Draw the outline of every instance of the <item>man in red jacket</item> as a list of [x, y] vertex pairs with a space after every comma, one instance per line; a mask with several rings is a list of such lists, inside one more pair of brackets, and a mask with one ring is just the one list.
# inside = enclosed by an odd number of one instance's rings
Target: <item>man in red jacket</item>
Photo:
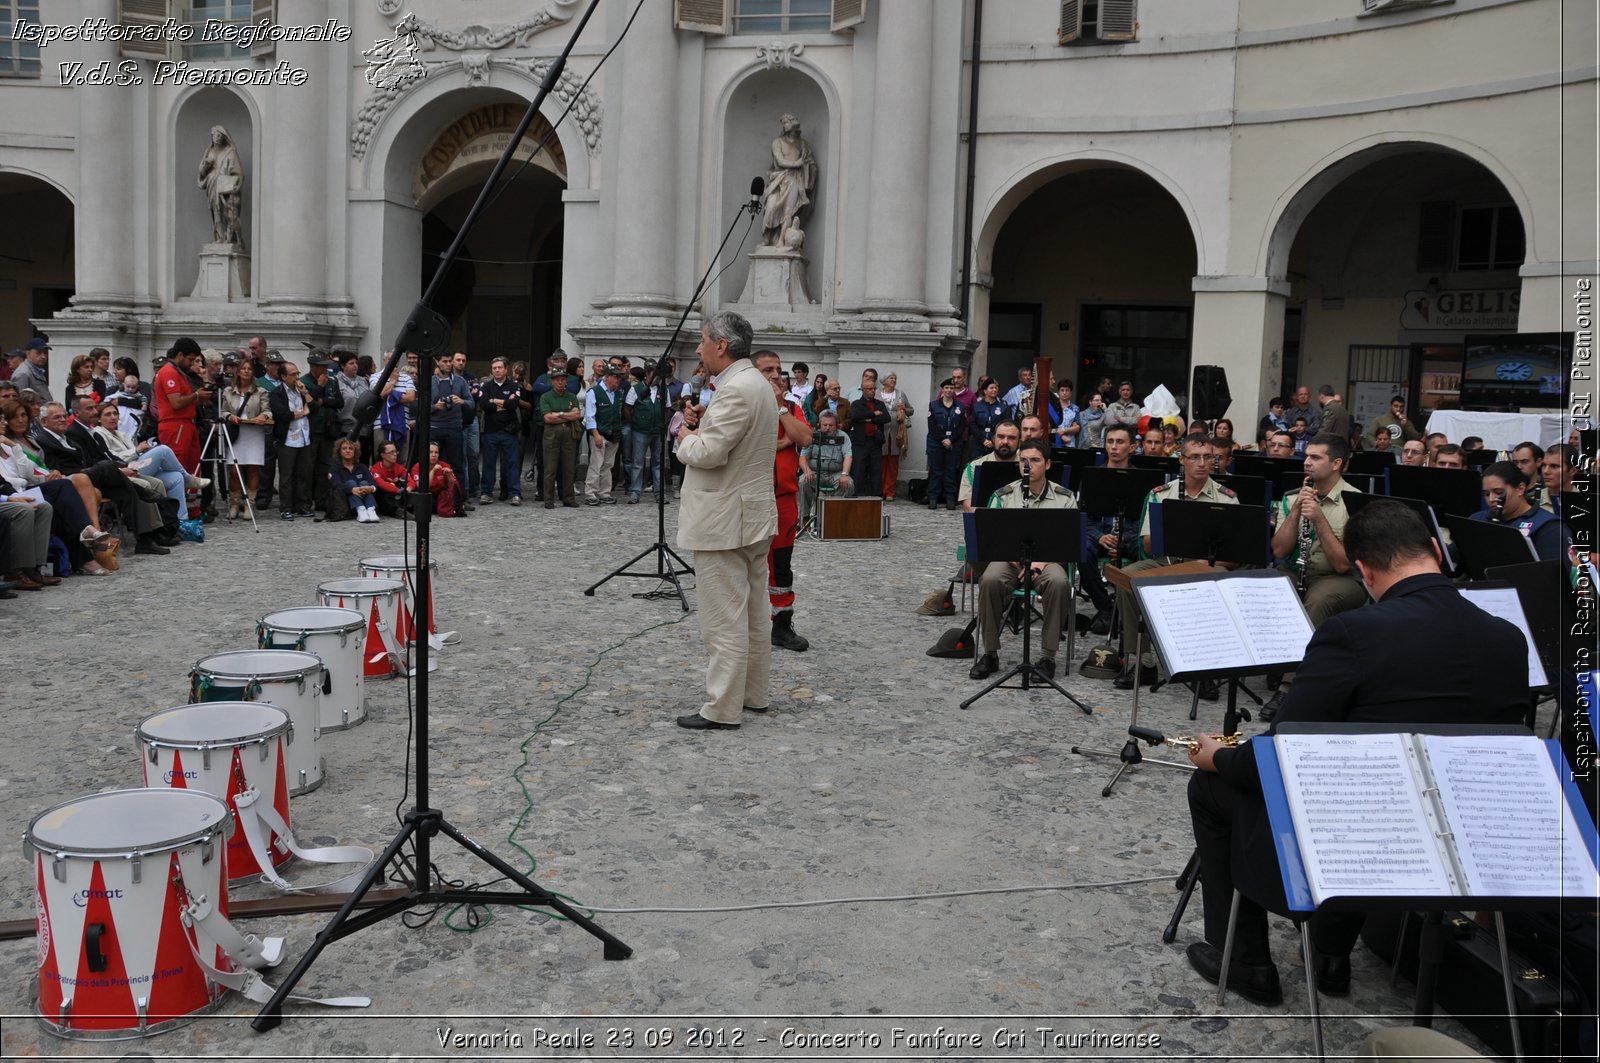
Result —
[[779, 355], [769, 350], [755, 352], [753, 363], [772, 385], [779, 408], [779, 423], [774, 475], [774, 483], [778, 513], [778, 529], [768, 549], [768, 582], [772, 621], [771, 645], [799, 652], [807, 650], [810, 642], [794, 631], [792, 623], [794, 602], [792, 556], [799, 524], [798, 505], [798, 472], [800, 451], [811, 444], [813, 432], [798, 405], [785, 397]]

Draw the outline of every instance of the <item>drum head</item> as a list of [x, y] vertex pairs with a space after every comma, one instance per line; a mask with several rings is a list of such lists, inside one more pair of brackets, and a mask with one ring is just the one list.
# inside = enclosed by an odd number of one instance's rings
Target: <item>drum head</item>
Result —
[[172, 707], [148, 716], [139, 725], [136, 734], [140, 741], [171, 747], [196, 748], [204, 746], [229, 746], [272, 736], [287, 731], [290, 721], [289, 715], [277, 706], [263, 702], [218, 701]]
[[[415, 569], [414, 559], [406, 555], [383, 555], [360, 559], [359, 566], [363, 571], [410, 571]], [[430, 559], [429, 564], [430, 573], [437, 571], [438, 563], [435, 559]]]
[[326, 632], [345, 634], [365, 629], [366, 622], [359, 612], [342, 608], [325, 606], [312, 606], [282, 610], [267, 615], [260, 620], [263, 626], [274, 631], [319, 633]]
[[280, 680], [297, 679], [322, 668], [321, 659], [314, 654], [299, 651], [258, 649], [226, 652], [199, 659], [194, 670], [203, 675], [236, 680]]
[[26, 829], [25, 841], [34, 848], [53, 855], [147, 854], [180, 848], [209, 833], [225, 836], [232, 826], [228, 806], [219, 798], [196, 789], [146, 788], [114, 791], [86, 796], [58, 805], [35, 818]]
[[334, 580], [318, 584], [319, 593], [338, 596], [380, 595], [399, 591], [404, 587], [400, 581], [386, 578], [363, 577]]

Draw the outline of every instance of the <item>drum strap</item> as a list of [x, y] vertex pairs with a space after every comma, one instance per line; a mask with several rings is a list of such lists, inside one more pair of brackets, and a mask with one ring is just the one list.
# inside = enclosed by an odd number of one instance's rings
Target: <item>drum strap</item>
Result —
[[304, 651], [306, 642], [311, 632], [307, 630], [300, 631], [292, 644], [282, 645], [274, 642], [274, 632], [268, 629], [264, 623], [258, 622], [257, 629], [258, 647], [262, 649], [282, 649], [298, 651]]
[[[276, 966], [282, 959], [284, 938], [270, 937], [264, 940], [241, 932], [219, 912], [209, 898], [191, 893], [185, 888], [187, 903], [184, 909], [185, 921], [196, 930], [193, 936], [183, 935], [197, 963], [212, 981], [240, 993], [254, 1003], [268, 1003], [276, 991], [252, 968]], [[356, 996], [332, 998], [316, 998], [292, 995], [288, 999], [301, 1003], [311, 1003], [339, 1007], [370, 1007], [370, 998]], [[244, 965], [244, 970], [222, 971], [209, 960], [215, 948], [219, 948], [236, 963]], [[191, 864], [190, 854], [179, 853], [180, 868]], [[197, 875], [196, 881], [205, 881], [204, 875]], [[191, 867], [189, 873], [194, 875], [197, 870]]]
[[389, 658], [395, 672], [403, 672], [406, 666], [405, 656], [392, 630], [385, 620], [381, 619], [377, 620], [379, 633], [385, 648], [382, 653], [375, 654], [370, 658], [368, 663], [376, 663], [385, 657]]
[[[239, 811], [240, 825], [253, 857], [263, 871], [262, 878], [282, 890], [294, 892], [345, 892], [359, 882], [367, 865], [375, 858], [372, 850], [358, 846], [303, 848], [298, 844], [289, 827], [271, 804], [261, 800], [261, 793], [252, 786], [234, 796], [234, 802]], [[278, 835], [278, 842], [299, 858], [308, 862], [329, 864], [358, 863], [362, 868], [334, 882], [315, 886], [296, 886], [279, 876], [267, 851], [269, 832]]]
[[191, 703], [218, 701], [253, 701], [259, 698], [262, 692], [262, 684], [256, 680], [250, 680], [244, 686], [220, 685], [216, 683], [214, 677], [197, 672], [191, 672]]

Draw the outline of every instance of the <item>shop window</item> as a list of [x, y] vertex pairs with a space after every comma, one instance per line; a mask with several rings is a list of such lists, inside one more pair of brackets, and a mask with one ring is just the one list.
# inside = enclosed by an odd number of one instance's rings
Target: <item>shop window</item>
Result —
[[1061, 0], [1058, 39], [1059, 44], [1079, 43], [1096, 44], [1136, 40], [1137, 34], [1136, 0]]
[[1081, 310], [1080, 387], [1092, 387], [1101, 375], [1133, 381], [1137, 395], [1143, 397], [1160, 383], [1182, 402], [1189, 390], [1190, 339], [1192, 332], [1192, 308], [1187, 306], [1157, 306], [1086, 304]]
[[863, 22], [867, 0], [675, 0], [675, 26], [680, 29], [715, 34], [731, 33], [738, 34], [792, 34], [838, 32]]
[[39, 0], [0, 0], [0, 77], [39, 78], [41, 70], [39, 43], [18, 38], [14, 32], [19, 26], [24, 28], [24, 37], [29, 27], [39, 26]]

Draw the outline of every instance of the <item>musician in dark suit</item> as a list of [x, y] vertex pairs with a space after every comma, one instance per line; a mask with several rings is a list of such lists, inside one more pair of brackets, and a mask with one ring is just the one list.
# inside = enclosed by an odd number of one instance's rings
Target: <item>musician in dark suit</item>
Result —
[[[1331, 617], [1317, 628], [1270, 733], [1286, 722], [1386, 723], [1399, 732], [1423, 724], [1518, 724], [1529, 711], [1526, 640], [1514, 625], [1471, 606], [1441, 573], [1437, 546], [1420, 518], [1399, 503], [1379, 501], [1351, 518], [1345, 529], [1344, 550], [1376, 604]], [[1189, 803], [1200, 860], [1206, 940], [1189, 946], [1188, 961], [1207, 981], [1217, 982], [1234, 886], [1242, 892], [1228, 987], [1268, 1007], [1282, 1003], [1278, 975], [1268, 950], [1266, 911], [1288, 912], [1253, 753], [1248, 743], [1231, 749], [1205, 736], [1190, 757], [1199, 770], [1189, 780]], [[1318, 916], [1313, 923], [1319, 989], [1336, 996], [1349, 991], [1349, 955], [1361, 927], [1361, 915]]]

